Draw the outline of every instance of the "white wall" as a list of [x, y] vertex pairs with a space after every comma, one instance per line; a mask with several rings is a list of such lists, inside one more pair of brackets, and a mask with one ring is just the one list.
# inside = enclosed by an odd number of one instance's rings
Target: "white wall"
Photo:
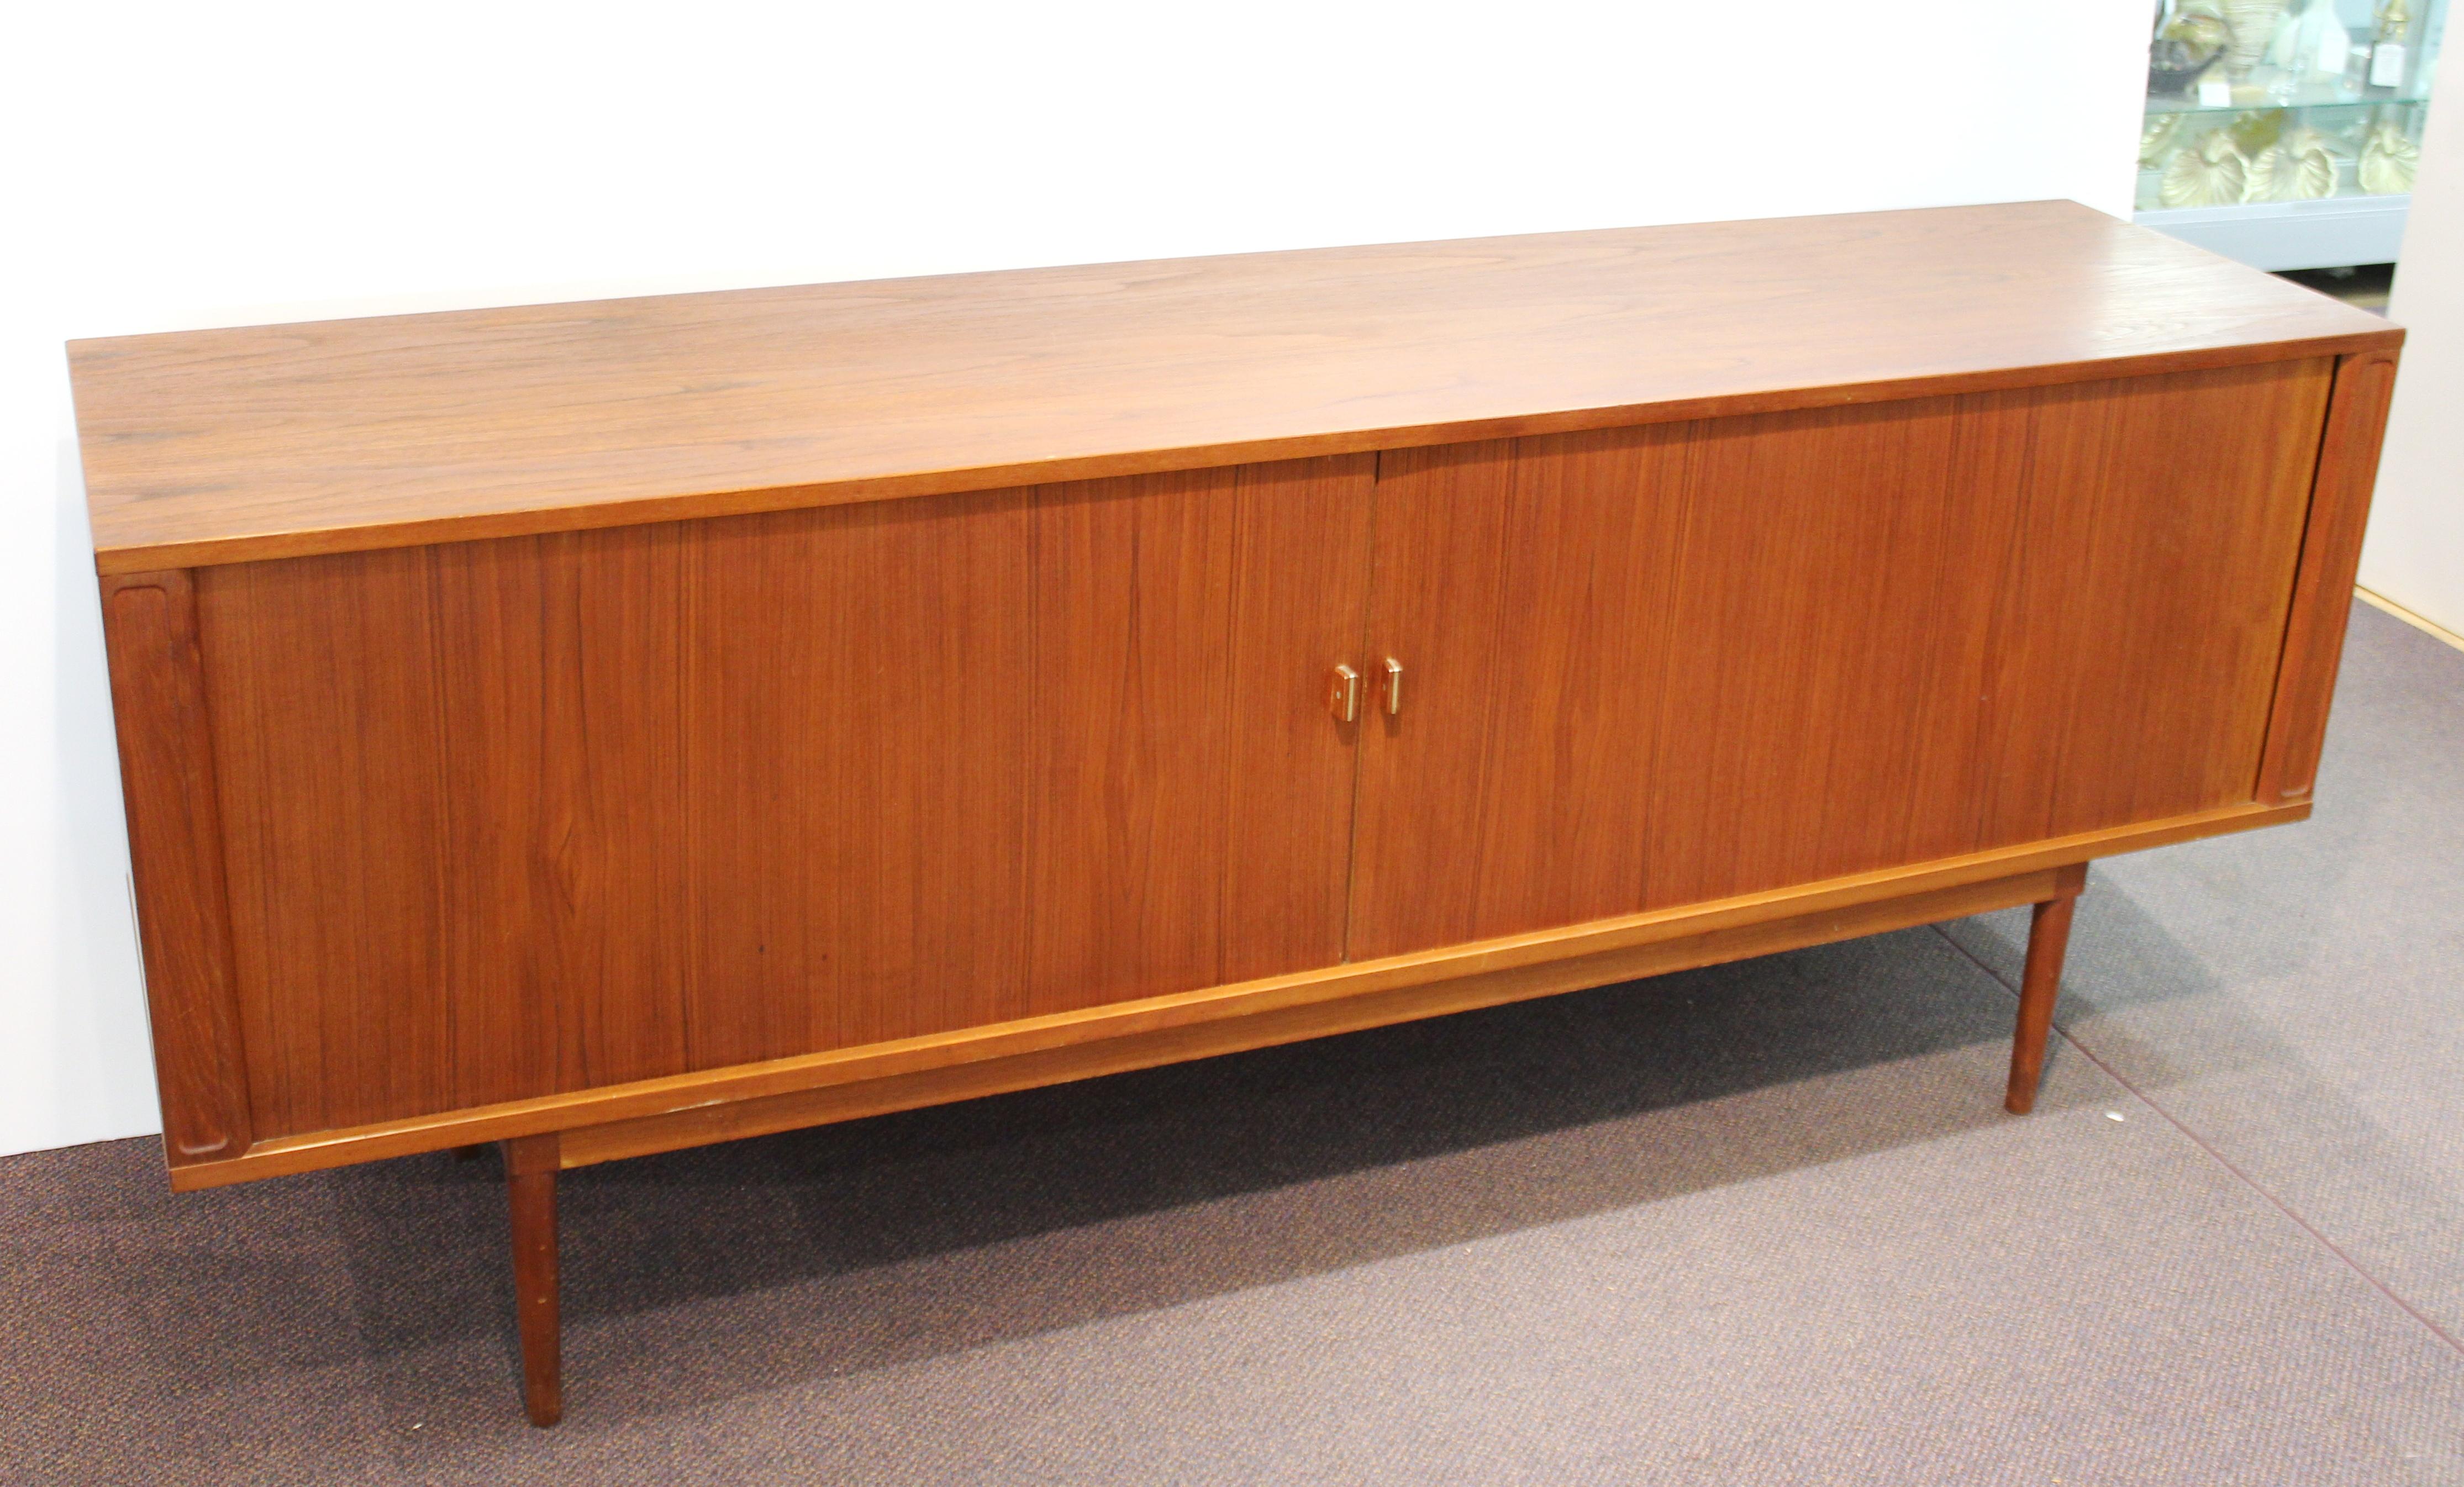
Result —
[[0, 65], [0, 1152], [155, 1129], [125, 878], [125, 846], [60, 342], [67, 338], [403, 310], [1243, 250], [2058, 196], [2127, 212], [2143, 73], [2145, 0], [2015, 7], [1955, 0], [1776, 0], [1758, 6], [1397, 5], [720, 7], [370, 5], [144, 7], [92, 0], [16, 8]]
[[2389, 308], [2389, 317], [2408, 329], [2360, 575], [2362, 585], [2456, 633], [2464, 633], [2464, 98], [2441, 95], [2427, 123], [2422, 158]]

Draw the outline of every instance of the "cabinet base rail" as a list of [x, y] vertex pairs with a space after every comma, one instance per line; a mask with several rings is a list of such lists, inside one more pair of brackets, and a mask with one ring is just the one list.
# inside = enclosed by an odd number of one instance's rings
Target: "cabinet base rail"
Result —
[[[1250, 1025], [1276, 1014], [1055, 1049], [931, 1070], [878, 1082], [903, 1086], [850, 1105], [841, 1085], [686, 1114], [700, 1119], [641, 1121], [512, 1138], [503, 1143], [526, 1413], [534, 1426], [552, 1427], [562, 1417], [556, 1179], [561, 1168], [742, 1137], [1282, 1042], [1616, 982], [1951, 919], [1996, 908], [2034, 905], [2005, 1106], [2015, 1115], [2031, 1111], [2040, 1080], [2074, 906], [2086, 882], [2086, 864], [2073, 864], [1557, 962], [1468, 975], [1441, 987], [1457, 994], [1440, 1004], [1425, 987], [1291, 1009], [1316, 1015], [1271, 1026]], [[1411, 996], [1410, 1010], [1378, 1002]]]

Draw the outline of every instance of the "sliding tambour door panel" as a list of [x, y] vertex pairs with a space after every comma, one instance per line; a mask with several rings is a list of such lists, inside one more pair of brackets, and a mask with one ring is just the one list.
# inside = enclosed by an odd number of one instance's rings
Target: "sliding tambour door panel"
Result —
[[442, 793], [442, 731], [432, 679], [433, 601], [429, 555], [412, 550], [201, 570], [196, 576], [201, 639], [222, 800], [234, 958], [254, 1132], [260, 1138], [452, 1105], [452, 1018], [442, 978], [444, 913], [438, 880], [448, 830]]
[[2316, 361], [1388, 454], [1379, 482], [1372, 645], [1406, 667], [1404, 709], [1365, 739], [1352, 954], [1376, 955], [1749, 892], [2249, 799], [2328, 382]]
[[226, 826], [235, 973], [255, 1135], [292, 1134], [930, 1033], [1339, 960], [1350, 839], [1353, 739], [1323, 706], [1327, 668], [1356, 650], [1366, 600], [1372, 463], [1367, 456], [203, 569], [199, 624]]
[[1357, 632], [1363, 603], [1370, 465], [1360, 459], [1227, 469], [714, 522], [692, 585], [691, 846], [694, 929], [690, 997], [693, 1065], [704, 1067], [968, 1027], [1339, 960], [1351, 762], [1349, 744], [1318, 702], [1324, 669]]
[[686, 832], [691, 901], [686, 1017], [692, 1066], [707, 1068], [1018, 1017], [1023, 1008], [1027, 880], [1022, 854], [1028, 814], [1036, 510], [1032, 492], [1006, 492], [798, 512], [707, 523], [688, 553]]
[[2117, 821], [2151, 819], [2253, 798], [2334, 367], [2322, 359], [2046, 391], [2034, 401], [2022, 518], [2005, 608], [2008, 638], [1998, 652], [1987, 754], [1995, 773], [1979, 836], [1986, 844], [2075, 833]]
[[1356, 633], [1363, 601], [1370, 465], [1357, 460], [1275, 464], [712, 522], [694, 547], [688, 754], [693, 912], [689, 1010], [693, 1065], [705, 1067], [963, 1028], [1339, 959], [1344, 860], [1351, 752], [1314, 693], [1334, 646]]
[[1226, 824], [1219, 980], [1226, 983], [1338, 963], [1344, 956], [1352, 857], [1357, 723], [1341, 724], [1330, 711], [1330, 683], [1335, 664], [1360, 665], [1368, 598], [1375, 456], [1362, 455], [1247, 466], [1238, 470], [1228, 654], [1230, 749], [1221, 805]]
[[223, 802], [243, 1039], [258, 1137], [345, 1126], [675, 1071], [681, 1066], [682, 877], [677, 675], [678, 531], [666, 527], [347, 555], [200, 570], [199, 606]]
[[1389, 451], [1380, 458], [1370, 664], [1375, 673], [1391, 659], [1402, 667], [1399, 708], [1380, 696], [1364, 731], [1350, 954], [1358, 959], [1633, 911], [1639, 905], [1658, 692], [1667, 641], [1667, 600], [1691, 448], [1685, 424], [1551, 438]]
[[1026, 1010], [1041, 1014], [1331, 963], [1341, 958], [1353, 773], [1351, 736], [1325, 706], [1330, 668], [1355, 652], [1365, 600], [1373, 460], [1353, 457], [1047, 487], [1038, 492], [1028, 870], [1031, 907]]
[[1651, 762], [1642, 907], [1711, 899], [1969, 848], [1956, 825], [1959, 794], [1976, 791], [1976, 721], [1986, 704], [1966, 671], [1991, 641], [1996, 562], [2010, 546], [2014, 492], [1997, 487], [1999, 446], [1968, 438], [1970, 406], [1948, 399], [1698, 425], [1684, 526], [1666, 597], [1676, 641], [1656, 682], [1662, 744]]

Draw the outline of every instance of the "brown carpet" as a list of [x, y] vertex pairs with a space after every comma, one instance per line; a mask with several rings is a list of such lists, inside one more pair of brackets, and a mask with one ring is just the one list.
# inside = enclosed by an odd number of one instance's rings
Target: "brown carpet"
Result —
[[2366, 609], [2358, 613], [2319, 817], [2311, 825], [2129, 858], [2100, 870], [2080, 909], [2061, 1045], [2037, 1116], [2011, 1120], [1997, 1106], [2020, 925], [2005, 915], [1330, 1041], [583, 1171], [566, 1177], [567, 1424], [536, 1432], [517, 1410], [500, 1188], [494, 1165], [430, 1157], [175, 1198], [143, 1140], [0, 1159], [0, 1482], [1670, 1483], [2464, 1484], [2464, 656]]

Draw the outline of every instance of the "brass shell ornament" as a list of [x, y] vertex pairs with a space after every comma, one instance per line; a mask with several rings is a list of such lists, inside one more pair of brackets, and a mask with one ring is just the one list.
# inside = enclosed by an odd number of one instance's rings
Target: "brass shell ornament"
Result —
[[2305, 129], [2291, 132], [2251, 160], [2244, 199], [2252, 201], [2289, 201], [2321, 199], [2333, 195], [2337, 185], [2337, 162], [2323, 136], [2315, 130]]
[[2403, 194], [2413, 189], [2420, 149], [2394, 122], [2379, 124], [2368, 137], [2360, 158], [2357, 175], [2362, 191], [2372, 194]]
[[2224, 130], [2216, 129], [2177, 152], [2167, 165], [2159, 186], [2160, 200], [2166, 208], [2210, 207], [2238, 203], [2244, 199], [2249, 172], [2248, 163]]

